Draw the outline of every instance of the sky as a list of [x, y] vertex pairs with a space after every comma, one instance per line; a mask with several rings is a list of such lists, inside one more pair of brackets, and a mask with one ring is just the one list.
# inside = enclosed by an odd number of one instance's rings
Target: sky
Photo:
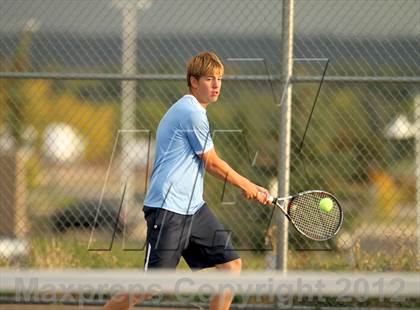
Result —
[[[35, 20], [39, 31], [55, 31], [75, 33], [108, 35], [122, 33], [122, 13], [119, 8], [127, 2], [138, 3], [138, 28], [140, 33], [156, 34], [169, 33], [252, 34], [250, 35], [272, 34], [277, 35], [281, 33], [281, 12], [282, 2], [278, 0], [0, 0], [0, 32], [13, 33], [22, 29], [29, 20]], [[295, 33], [309, 35], [332, 35], [352, 37], [367, 37], [420, 36], [420, 1], [414, 0], [346, 0], [295, 0]]]

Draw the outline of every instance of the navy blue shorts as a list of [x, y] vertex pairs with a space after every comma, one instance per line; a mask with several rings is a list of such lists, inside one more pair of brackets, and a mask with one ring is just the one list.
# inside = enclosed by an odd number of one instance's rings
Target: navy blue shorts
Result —
[[156, 268], [175, 269], [179, 262], [182, 255], [191, 269], [202, 269], [225, 263], [239, 258], [230, 240], [231, 233], [225, 230], [223, 226], [213, 214], [205, 203], [194, 215], [182, 215], [160, 208], [152, 208], [145, 206], [143, 210], [145, 218], [147, 222], [147, 237], [145, 261], [144, 269]]

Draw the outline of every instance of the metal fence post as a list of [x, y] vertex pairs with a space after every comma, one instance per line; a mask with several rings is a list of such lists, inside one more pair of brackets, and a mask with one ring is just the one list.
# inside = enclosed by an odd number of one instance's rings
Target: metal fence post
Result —
[[[280, 123], [278, 181], [278, 196], [287, 196], [289, 191], [290, 157], [291, 131], [291, 114], [292, 92], [292, 86], [289, 80], [292, 75], [293, 63], [293, 26], [294, 0], [284, 0], [282, 11], [282, 56], [282, 73], [285, 90], [284, 100], [280, 107]], [[277, 225], [276, 244], [277, 257], [276, 264], [276, 269], [287, 271], [288, 235], [288, 220], [278, 211], [276, 221]]]

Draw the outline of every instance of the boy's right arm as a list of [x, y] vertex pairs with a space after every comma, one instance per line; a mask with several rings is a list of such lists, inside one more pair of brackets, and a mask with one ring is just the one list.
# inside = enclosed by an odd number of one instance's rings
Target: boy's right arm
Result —
[[213, 148], [205, 153], [200, 155], [200, 157], [204, 162], [205, 167], [206, 171], [212, 175], [233, 185], [239, 188], [243, 191], [243, 195], [248, 199], [254, 199], [263, 204], [269, 203], [268, 198], [270, 196], [268, 190], [253, 183], [238, 173], [232, 168], [223, 160], [218, 156], [214, 148]]

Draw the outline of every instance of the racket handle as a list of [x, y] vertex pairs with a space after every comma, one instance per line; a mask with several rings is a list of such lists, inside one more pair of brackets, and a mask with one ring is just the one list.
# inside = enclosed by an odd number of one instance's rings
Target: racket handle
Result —
[[268, 200], [271, 204], [275, 204], [277, 200], [278, 199], [270, 195], [268, 198]]

